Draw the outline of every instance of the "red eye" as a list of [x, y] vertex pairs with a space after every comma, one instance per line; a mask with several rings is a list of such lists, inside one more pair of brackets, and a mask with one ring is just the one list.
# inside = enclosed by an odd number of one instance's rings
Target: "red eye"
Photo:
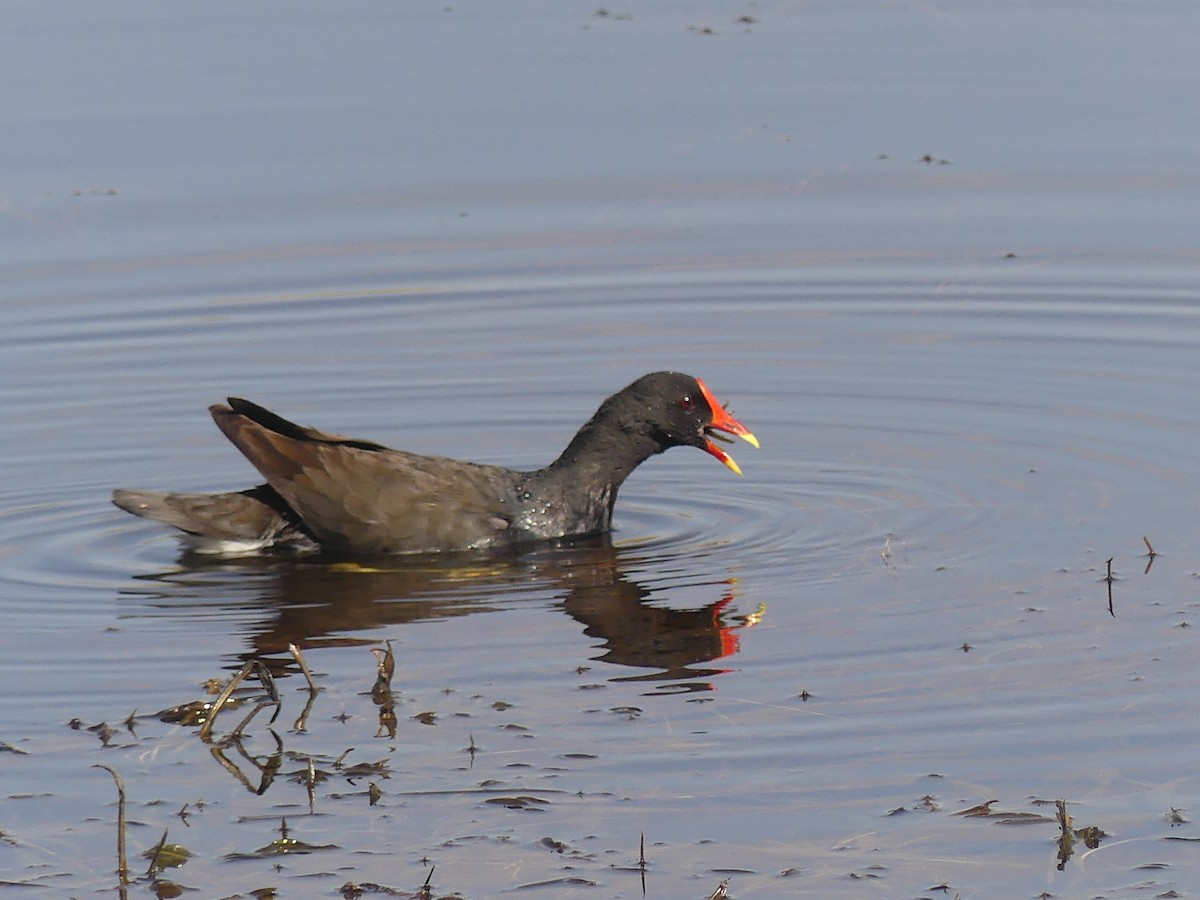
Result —
[[695, 408], [696, 404], [693, 398], [689, 395], [684, 395], [680, 401], [680, 405], [683, 410], [689, 412]]

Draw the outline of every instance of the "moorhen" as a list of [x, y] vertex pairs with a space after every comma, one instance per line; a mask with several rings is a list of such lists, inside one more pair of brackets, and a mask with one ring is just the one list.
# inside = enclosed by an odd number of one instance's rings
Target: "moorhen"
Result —
[[241, 492], [194, 494], [114, 490], [113, 503], [126, 511], [171, 525], [192, 536], [195, 550], [220, 553], [248, 553], [266, 549], [300, 552], [323, 550], [354, 554], [387, 554], [511, 547], [526, 542], [594, 534], [608, 531], [619, 486], [641, 462], [672, 447], [686, 445], [704, 449], [740, 476], [738, 464], [713, 442], [716, 430], [740, 437], [757, 448], [758, 440], [719, 404], [701, 380], [676, 372], [655, 372], [642, 377], [604, 401], [555, 462], [537, 471], [523, 471], [395, 450], [376, 443], [329, 434], [295, 424], [247, 400], [233, 398], [209, 408], [216, 424], [266, 479], [266, 484]]

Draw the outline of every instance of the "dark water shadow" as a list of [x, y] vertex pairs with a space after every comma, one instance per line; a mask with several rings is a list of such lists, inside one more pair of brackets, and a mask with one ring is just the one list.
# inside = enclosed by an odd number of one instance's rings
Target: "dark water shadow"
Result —
[[[747, 621], [729, 611], [733, 597], [731, 581], [712, 581], [714, 600], [697, 608], [692, 590], [687, 607], [672, 605], [669, 589], [641, 584], [628, 573], [646, 565], [636, 549], [619, 549], [605, 536], [502, 555], [458, 554], [399, 558], [355, 559], [252, 557], [233, 560], [183, 552], [172, 570], [136, 577], [137, 586], [121, 592], [125, 598], [136, 598], [138, 606], [127, 610], [127, 616], [184, 617], [211, 614], [214, 608], [239, 612], [237, 626], [250, 648], [223, 663], [230, 667], [255, 658], [263, 659], [278, 676], [296, 672], [287, 650], [291, 644], [305, 649], [376, 645], [386, 636], [371, 634], [382, 629], [493, 611], [536, 600], [575, 619], [602, 652], [590, 660], [650, 671], [612, 677], [612, 681], [665, 681], [710, 678], [728, 670], [710, 664], [739, 652], [737, 632]], [[703, 681], [679, 690], [705, 690]]]

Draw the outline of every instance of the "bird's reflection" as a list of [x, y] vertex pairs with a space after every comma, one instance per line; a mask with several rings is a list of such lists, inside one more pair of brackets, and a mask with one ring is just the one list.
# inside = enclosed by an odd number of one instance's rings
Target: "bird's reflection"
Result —
[[[585, 634], [600, 641], [597, 661], [651, 671], [616, 677], [612, 680], [658, 681], [713, 678], [724, 670], [711, 664], [738, 652], [737, 631], [745, 622], [731, 614], [732, 588], [728, 580], [712, 582], [713, 600], [700, 608], [673, 608], [668, 590], [647, 588], [626, 573], [647, 563], [636, 548], [617, 548], [607, 536], [546, 546], [505, 556], [463, 554], [357, 560], [254, 558], [229, 560], [184, 553], [172, 571], [139, 577], [138, 589], [127, 591], [157, 615], [178, 615], [225, 606], [258, 612], [257, 620], [238, 620], [250, 646], [241, 659], [279, 657], [292, 644], [306, 648], [378, 644], [382, 636], [371, 632], [390, 626], [498, 610], [505, 595], [543, 587], [559, 597], [554, 605], [581, 624]], [[288, 667], [272, 666], [279, 675]], [[702, 682], [688, 689], [706, 689]]]

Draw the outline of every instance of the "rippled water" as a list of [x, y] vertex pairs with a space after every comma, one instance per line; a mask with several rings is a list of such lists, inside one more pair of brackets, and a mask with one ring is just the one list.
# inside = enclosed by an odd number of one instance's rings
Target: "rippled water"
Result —
[[[5, 701], [9, 745], [30, 755], [6, 760], [11, 806], [29, 823], [15, 832], [16, 881], [80, 884], [79, 859], [102, 884], [111, 861], [112, 789], [88, 764], [104, 761], [125, 773], [140, 849], [166, 829], [196, 855], [174, 878], [188, 885], [389, 884], [416, 889], [430, 860], [444, 889], [472, 895], [569, 876], [597, 883], [606, 896], [638, 893], [638, 835], [646, 833], [650, 883], [669, 896], [704, 894], [726, 876], [751, 896], [784, 877], [821, 894], [861, 895], [863, 878], [914, 893], [942, 881], [980, 892], [1116, 885], [1115, 872], [1163, 862], [1156, 884], [1186, 883], [1191, 854], [1164, 817], [1197, 789], [1189, 752], [1197, 730], [1187, 710], [1196, 651], [1187, 626], [1195, 608], [1194, 505], [1199, 434], [1196, 307], [1188, 284], [1070, 286], [999, 265], [987, 276], [924, 278], [887, 270], [870, 279], [804, 271], [605, 280], [589, 285], [485, 284], [367, 295], [181, 301], [71, 334], [53, 307], [31, 310], [8, 332], [12, 350], [51, 360], [71, 391], [9, 379], [21, 448], [0, 521], [5, 560], [6, 679], [23, 687]], [[550, 458], [602, 395], [656, 364], [697, 371], [761, 437], [763, 450], [739, 449], [740, 480], [703, 455], [679, 449], [647, 463], [623, 488], [613, 542], [535, 551], [515, 560], [429, 559], [364, 570], [285, 562], [189, 559], [165, 530], [106, 505], [113, 484], [198, 490], [245, 486], [252, 474], [206, 418], [204, 402], [234, 388], [302, 421], [411, 448], [531, 466]], [[201, 698], [200, 684], [264, 653], [282, 675], [283, 715], [270, 730], [262, 713], [241, 745], [205, 745], [190, 727], [162, 724], [152, 712]], [[1053, 878], [1056, 798], [1111, 835], [1098, 860]], [[294, 838], [340, 848], [291, 859], [281, 872], [220, 859], [269, 845], [283, 816]], [[381, 737], [371, 654], [389, 640], [396, 651], [396, 737]], [[307, 697], [285, 647], [301, 644], [321, 686], [303, 731], [293, 727]], [[1000, 810], [1048, 816], [1020, 829], [950, 814], [994, 798]], [[286, 335], [291, 368], [248, 339], [272, 330]], [[71, 718], [115, 727], [106, 750], [95, 735], [63, 726]], [[303, 776], [309, 758], [330, 777], [317, 785], [311, 818]], [[381, 763], [364, 781], [333, 766], [349, 747], [346, 763]], [[353, 337], [355, 353], [321, 360], [328, 342]], [[1106, 558], [1116, 557], [1112, 618], [1102, 577]], [[284, 752], [273, 784], [255, 796], [276, 750]], [[1146, 575], [1144, 534], [1161, 554]], [[384, 791], [369, 807], [366, 780]]]
[[[64, 19], [28, 6], [0, 63], [27, 89], [7, 112], [14, 176], [0, 175], [0, 396], [6, 421], [0, 531], [0, 881], [73, 897], [116, 887], [114, 768], [126, 783], [132, 892], [205, 896], [371, 896], [487, 896], [708, 897], [727, 879], [730, 897], [1169, 896], [1200, 884], [1194, 848], [1197, 644], [1200, 343], [1194, 145], [1193, 11], [1170, 3], [1139, 7], [815, 4], [749, 11], [666, 4], [646, 12], [462, 5], [364, 10], [266, 5], [185, 10], [130, 4], [117, 16], [80, 3]], [[622, 487], [612, 538], [507, 557], [433, 557], [358, 565], [188, 556], [166, 530], [111, 507], [112, 487], [205, 491], [249, 487], [254, 473], [213, 426], [205, 407], [234, 393], [300, 422], [413, 450], [528, 468], [549, 462], [605, 396], [644, 372], [666, 367], [699, 375], [763, 443], [733, 448], [745, 478], [686, 448], [650, 460]], [[230, 735], [267, 690], [251, 678], [211, 731], [166, 715], [255, 659], [267, 662], [281, 699]], [[166, 831], [191, 857], [152, 882], [143, 855]], [[1053, 801], [1063, 799], [1076, 828], [1098, 827], [1064, 853]], [[392, 647], [392, 694], [376, 688], [377, 658]], [[300, 645], [318, 691], [312, 695], [287, 645]]]

